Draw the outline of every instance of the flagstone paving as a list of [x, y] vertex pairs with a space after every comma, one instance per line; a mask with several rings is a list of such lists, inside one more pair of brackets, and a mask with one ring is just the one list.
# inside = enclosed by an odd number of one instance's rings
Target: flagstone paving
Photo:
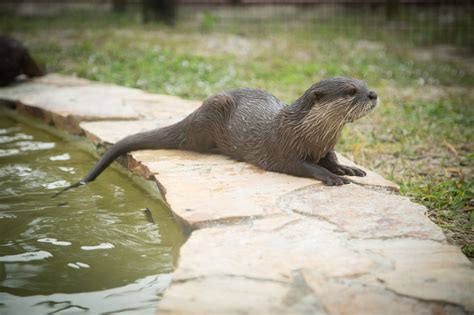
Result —
[[[177, 219], [190, 236], [181, 249], [180, 260], [172, 283], [158, 306], [158, 312], [164, 314], [462, 314], [474, 312], [474, 272], [472, 264], [457, 247], [448, 244], [441, 230], [424, 215], [426, 209], [397, 194], [398, 187], [370, 170], [365, 178], [351, 178], [354, 183], [338, 187], [328, 187], [315, 180], [264, 171], [254, 166], [219, 155], [170, 150], [135, 151], [121, 162], [133, 172], [154, 182]], [[200, 102], [184, 100], [176, 97], [152, 94], [137, 90], [52, 74], [45, 77], [0, 89], [2, 103], [70, 132], [84, 135], [100, 147], [107, 146], [130, 134], [163, 126], [179, 120], [199, 106]], [[353, 163], [340, 155], [340, 160], [348, 164]]]

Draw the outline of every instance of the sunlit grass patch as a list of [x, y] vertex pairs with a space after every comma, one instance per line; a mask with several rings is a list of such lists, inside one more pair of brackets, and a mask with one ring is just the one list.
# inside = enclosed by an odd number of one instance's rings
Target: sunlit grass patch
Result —
[[474, 245], [470, 236], [474, 231], [474, 181], [472, 177], [468, 179], [450, 179], [438, 182], [406, 181], [402, 182], [401, 188], [401, 192], [413, 198], [426, 206], [430, 209], [429, 217], [446, 231], [449, 238], [459, 244], [466, 255], [472, 258], [474, 253]]

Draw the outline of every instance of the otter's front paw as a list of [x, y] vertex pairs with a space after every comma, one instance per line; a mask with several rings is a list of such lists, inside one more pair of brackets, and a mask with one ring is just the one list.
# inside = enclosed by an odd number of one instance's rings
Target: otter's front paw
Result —
[[343, 165], [339, 165], [339, 168], [343, 175], [353, 176], [357, 176], [362, 177], [366, 176], [366, 172], [358, 168], [354, 167], [347, 166]]
[[338, 186], [351, 183], [349, 182], [351, 181], [347, 179], [342, 177], [337, 176], [333, 175], [335, 176], [328, 176], [323, 179], [322, 180], [325, 185], [332, 186]]

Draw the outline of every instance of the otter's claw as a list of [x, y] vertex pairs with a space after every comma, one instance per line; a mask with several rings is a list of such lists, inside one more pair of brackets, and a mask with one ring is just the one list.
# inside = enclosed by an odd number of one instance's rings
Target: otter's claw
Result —
[[366, 176], [366, 172], [356, 167], [354, 167], [334, 163], [330, 164], [323, 165], [323, 168], [324, 167], [334, 174], [344, 176], [344, 175], [351, 176], [357, 176], [361, 177]]
[[344, 175], [353, 176], [357, 176], [362, 177], [366, 176], [366, 172], [358, 168], [354, 167], [340, 165], [340, 169], [344, 172]]
[[327, 177], [327, 178], [323, 180], [323, 183], [329, 186], [339, 186], [350, 183], [350, 180], [347, 179], [342, 177], [336, 176], [330, 176], [332, 177]]
[[338, 165], [338, 166], [330, 170], [334, 173], [338, 175], [357, 176], [361, 177], [366, 176], [366, 172], [358, 168], [354, 167], [347, 166], [343, 165]]

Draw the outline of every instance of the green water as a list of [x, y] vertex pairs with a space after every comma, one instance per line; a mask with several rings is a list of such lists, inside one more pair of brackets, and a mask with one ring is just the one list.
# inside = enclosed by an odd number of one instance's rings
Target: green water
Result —
[[[84, 313], [91, 314], [110, 313], [151, 314], [155, 312], [160, 293], [168, 286], [179, 248], [184, 240], [170, 213], [163, 207], [162, 202], [131, 182], [127, 176], [112, 169], [107, 170], [96, 182], [64, 194], [56, 199], [51, 199], [52, 194], [61, 188], [80, 179], [97, 159], [77, 146], [71, 141], [43, 130], [31, 127], [0, 111], [0, 314], [41, 314]], [[147, 207], [155, 224], [143, 212]]]

